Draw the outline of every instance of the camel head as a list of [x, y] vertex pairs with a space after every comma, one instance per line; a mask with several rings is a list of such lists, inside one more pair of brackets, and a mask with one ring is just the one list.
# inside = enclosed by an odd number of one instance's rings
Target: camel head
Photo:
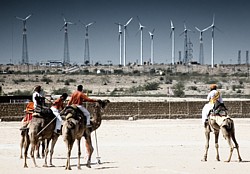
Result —
[[92, 131], [97, 129], [101, 124], [102, 119], [101, 117], [104, 111], [104, 110], [110, 102], [109, 100], [98, 100], [98, 102], [93, 103], [93, 112], [91, 121], [92, 127]]
[[109, 102], [110, 104], [110, 101], [108, 100], [98, 100], [97, 104], [96, 102], [96, 107], [102, 107], [100, 108], [105, 109]]
[[78, 122], [81, 124], [85, 124], [83, 123], [86, 122], [86, 118], [83, 115], [83, 114], [77, 106], [73, 105], [69, 106], [67, 106], [61, 114], [66, 120], [67, 124], [68, 122], [67, 126], [69, 129], [73, 129]]

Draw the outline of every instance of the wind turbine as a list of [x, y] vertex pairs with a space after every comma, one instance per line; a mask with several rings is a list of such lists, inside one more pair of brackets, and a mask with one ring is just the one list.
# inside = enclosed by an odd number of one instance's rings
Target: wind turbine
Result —
[[139, 22], [139, 26], [138, 33], [140, 31], [141, 36], [140, 43], [140, 61], [141, 63], [139, 64], [143, 65], [143, 29], [146, 27], [142, 25], [140, 21], [138, 15], [137, 18]]
[[209, 28], [207, 29], [212, 28], [212, 44], [211, 59], [211, 66], [213, 69], [214, 65], [214, 29], [217, 28], [215, 29], [219, 30], [215, 25], [215, 15], [213, 15], [213, 21], [211, 25], [212, 26], [207, 27]]
[[90, 26], [96, 23], [97, 22], [93, 22], [86, 24], [86, 25], [82, 23], [80, 24], [83, 24], [85, 28], [85, 43], [84, 58], [84, 62], [86, 65], [90, 63], [90, 59], [89, 46], [89, 41], [88, 30]]
[[172, 20], [170, 20], [171, 24], [171, 34], [170, 35], [172, 39], [172, 63], [174, 66], [175, 60], [175, 37], [174, 32], [175, 28], [173, 24]]
[[124, 61], [123, 63], [125, 67], [126, 65], [126, 33], [127, 27], [132, 20], [133, 18], [132, 16], [127, 22], [124, 26], [123, 24], [124, 30], [124, 46], [123, 44], [124, 48], [124, 51], [123, 49], [124, 53], [124, 59], [123, 57]]
[[118, 65], [122, 65], [122, 24], [118, 23], [117, 23], [114, 24], [118, 25], [119, 37], [118, 38], [119, 42], [120, 56], [120, 64]]
[[27, 39], [27, 33], [26, 22], [31, 16], [31, 14], [29, 15], [25, 18], [21, 18], [16, 16], [17, 19], [22, 21], [23, 23], [23, 38], [22, 53], [22, 62], [20, 63], [24, 64], [28, 64], [29, 62], [28, 54]]
[[156, 29], [153, 29], [151, 33], [149, 30], [149, 33], [151, 41], [151, 58], [150, 62], [153, 66], [154, 62], [154, 44], [153, 40], [154, 36], [154, 30]]
[[184, 30], [180, 35], [184, 34], [184, 61], [183, 59], [184, 63], [188, 63], [188, 32], [192, 30], [188, 29], [187, 28], [185, 24], [184, 22]]
[[202, 66], [204, 63], [204, 56], [203, 41], [203, 32], [204, 32], [209, 29], [209, 27], [205, 28], [206, 29], [201, 30], [197, 27], [195, 27], [197, 31], [198, 30], [200, 34], [199, 41], [200, 39], [200, 49], [199, 58], [199, 62]]
[[67, 21], [66, 20], [63, 16], [64, 23], [63, 27], [59, 30], [62, 31], [60, 30], [64, 29], [64, 34], [65, 32], [64, 39], [64, 58], [63, 63], [66, 64], [70, 64], [69, 48], [68, 43], [68, 25], [73, 25], [74, 23]]

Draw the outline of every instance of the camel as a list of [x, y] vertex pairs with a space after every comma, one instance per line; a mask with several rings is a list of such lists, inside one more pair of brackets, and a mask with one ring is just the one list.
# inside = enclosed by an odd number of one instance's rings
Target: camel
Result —
[[[239, 146], [236, 140], [235, 135], [235, 128], [233, 120], [227, 115], [226, 108], [219, 108], [219, 112], [220, 111], [225, 114], [217, 115], [211, 114], [208, 118], [208, 119], [205, 123], [205, 135], [206, 139], [205, 152], [204, 156], [203, 161], [207, 161], [207, 156], [209, 147], [210, 133], [211, 132], [213, 131], [215, 135], [215, 139], [216, 157], [217, 161], [220, 161], [219, 152], [219, 146], [218, 141], [220, 129], [222, 132], [223, 136], [226, 140], [227, 141], [230, 148], [230, 153], [228, 159], [224, 162], [230, 162], [234, 148], [238, 149], [237, 150], [237, 151], [239, 162], [243, 161], [242, 160], [240, 156], [239, 150]], [[232, 140], [234, 142], [235, 148], [233, 145]]]
[[37, 146], [39, 141], [41, 141], [45, 140], [45, 162], [43, 166], [43, 167], [47, 167], [47, 158], [49, 150], [49, 144], [52, 139], [52, 141], [50, 151], [50, 165], [53, 166], [52, 161], [52, 156], [54, 151], [54, 147], [59, 136], [59, 134], [54, 133], [54, 130], [56, 122], [55, 116], [53, 114], [50, 110], [45, 110], [48, 112], [35, 113], [34, 112], [33, 117], [29, 125], [29, 130], [28, 128], [29, 133], [26, 133], [24, 147], [25, 145], [24, 156], [24, 168], [27, 168], [27, 152], [29, 148], [30, 143], [31, 144], [31, 148], [30, 153], [32, 159], [35, 166], [36, 167], [38, 167], [34, 156], [34, 152]]
[[[21, 134], [20, 149], [20, 159], [23, 159], [23, 150], [26, 145], [23, 143], [26, 143], [26, 136], [28, 136], [28, 129], [24, 129], [26, 130], [21, 130]], [[40, 151], [40, 146], [42, 146], [42, 152], [41, 150], [42, 154], [42, 158], [46, 157], [45, 156], [45, 152], [44, 154], [45, 148], [45, 142], [43, 141], [41, 142], [39, 142], [36, 148], [37, 152], [36, 154], [36, 158], [41, 158]]]
[[91, 156], [93, 152], [93, 148], [91, 138], [91, 132], [97, 129], [101, 124], [101, 113], [102, 109], [104, 109], [109, 101], [110, 100], [103, 100], [105, 101], [96, 102], [94, 106], [94, 109], [91, 121], [91, 128], [87, 128], [86, 125], [86, 117], [82, 115], [82, 113], [77, 107], [73, 105], [66, 108], [63, 113], [66, 117], [66, 119], [63, 125], [62, 132], [63, 139], [67, 147], [67, 159], [65, 169], [67, 170], [71, 170], [70, 161], [71, 151], [73, 147], [74, 141], [77, 140], [78, 150], [78, 169], [81, 169], [80, 163], [80, 159], [81, 153], [80, 142], [83, 135], [86, 139], [85, 144], [88, 154], [87, 165], [90, 169]]

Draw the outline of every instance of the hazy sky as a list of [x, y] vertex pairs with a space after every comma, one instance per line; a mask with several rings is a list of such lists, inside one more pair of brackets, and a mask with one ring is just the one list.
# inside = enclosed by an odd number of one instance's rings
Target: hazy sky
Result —
[[[184, 30], [183, 24], [185, 20], [187, 28], [195, 31], [195, 26], [202, 29], [212, 24], [213, 13], [215, 16], [215, 24], [221, 31], [215, 30], [215, 63], [238, 63], [238, 50], [242, 50], [242, 63], [245, 63], [246, 50], [250, 50], [250, 1], [246, 0], [175, 0], [171, 1], [167, 0], [77, 0], [0, 0], [0, 63], [6, 64], [11, 62], [15, 64], [21, 62], [22, 52], [22, 22], [16, 19], [15, 15], [24, 18], [30, 14], [34, 14], [27, 20], [27, 32], [29, 59], [31, 63], [49, 60], [62, 60], [64, 47], [64, 30], [60, 31], [64, 23], [62, 13], [68, 21], [77, 23], [77, 25], [70, 25], [68, 29], [70, 59], [71, 63], [77, 63], [82, 64], [84, 60], [84, 27], [77, 21], [81, 20], [84, 23], [95, 21], [97, 22], [89, 28], [90, 58], [94, 63], [98, 61], [104, 64], [110, 60], [115, 64], [119, 64], [119, 54], [118, 27], [114, 22], [125, 23], [130, 17], [134, 18], [128, 27], [127, 48], [127, 62], [134, 62], [140, 59], [140, 34], [136, 35], [139, 25], [136, 16], [139, 16], [141, 23], [147, 27], [144, 30], [144, 60], [149, 60], [150, 56], [150, 38], [148, 32], [155, 28], [154, 38], [155, 48], [155, 63], [171, 63], [171, 57], [170, 18], [174, 23], [175, 27], [176, 49], [176, 59], [178, 59], [178, 51], [181, 51], [183, 57], [184, 43], [184, 36], [179, 34]], [[204, 33], [204, 54], [206, 64], [210, 64], [211, 60], [211, 30]], [[193, 60], [199, 61], [199, 32], [189, 32], [190, 39], [193, 44]]]

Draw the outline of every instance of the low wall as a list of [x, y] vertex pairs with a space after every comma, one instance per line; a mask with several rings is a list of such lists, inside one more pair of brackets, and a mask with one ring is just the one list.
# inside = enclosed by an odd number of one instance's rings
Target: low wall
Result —
[[[129, 117], [133, 117], [136, 119], [161, 119], [166, 118], [171, 119], [180, 118], [184, 119], [193, 118], [201, 118], [201, 112], [203, 105], [204, 107], [205, 102], [201, 101], [189, 102], [191, 101], [171, 102], [166, 102], [113, 102], [109, 104], [105, 111], [103, 115], [103, 119], [128, 119]], [[3, 121], [17, 121], [22, 119], [24, 115], [24, 111], [26, 104], [22, 103], [19, 104], [17, 103], [10, 104], [0, 103], [0, 119]], [[250, 118], [250, 101], [226, 101], [225, 104], [229, 110], [229, 114], [231, 117], [244, 118]], [[89, 104], [88, 108], [91, 112], [93, 108]]]

